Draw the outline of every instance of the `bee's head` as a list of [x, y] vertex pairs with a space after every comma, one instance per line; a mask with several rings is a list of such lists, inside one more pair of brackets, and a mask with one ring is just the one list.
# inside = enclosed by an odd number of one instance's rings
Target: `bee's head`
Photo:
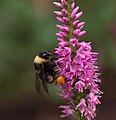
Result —
[[47, 51], [42, 51], [44, 52], [40, 52], [39, 55], [38, 53], [39, 57], [43, 58], [47, 60], [49, 60], [52, 55], [51, 53]]

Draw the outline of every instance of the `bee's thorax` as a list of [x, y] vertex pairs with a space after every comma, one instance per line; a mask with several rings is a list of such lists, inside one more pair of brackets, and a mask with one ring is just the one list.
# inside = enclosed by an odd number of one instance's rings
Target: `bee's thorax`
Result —
[[34, 63], [36, 63], [40, 64], [47, 61], [47, 60], [44, 59], [38, 56], [36, 56], [34, 60]]

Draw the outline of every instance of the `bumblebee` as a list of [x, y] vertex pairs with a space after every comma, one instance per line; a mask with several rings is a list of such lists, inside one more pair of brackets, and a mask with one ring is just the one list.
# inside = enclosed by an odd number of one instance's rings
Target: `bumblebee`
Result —
[[38, 53], [36, 57], [35, 56], [34, 61], [35, 73], [36, 71], [35, 76], [35, 86], [38, 92], [40, 91], [41, 84], [43, 85], [43, 89], [49, 94], [47, 83], [55, 83], [53, 82], [58, 83], [62, 83], [60, 84], [64, 83], [64, 79], [63, 77], [58, 75], [58, 72], [55, 61], [57, 60], [57, 56], [56, 58], [51, 52], [47, 51], [43, 51], [43, 52]]

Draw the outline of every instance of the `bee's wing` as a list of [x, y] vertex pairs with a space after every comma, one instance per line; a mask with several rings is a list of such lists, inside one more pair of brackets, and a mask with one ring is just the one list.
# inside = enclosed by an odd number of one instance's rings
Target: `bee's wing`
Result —
[[45, 91], [49, 94], [48, 88], [47, 84], [45, 80], [42, 80], [42, 84]]
[[37, 91], [40, 92], [41, 82], [41, 80], [38, 73], [36, 71], [35, 76], [35, 86]]
[[45, 91], [49, 94], [48, 88], [46, 80], [47, 79], [46, 76], [44, 66], [42, 63], [42, 70], [41, 68], [40, 79], [41, 77], [43, 87]]
[[[43, 74], [38, 74], [36, 71], [35, 78], [35, 86], [37, 91], [40, 92], [41, 84], [42, 81], [43, 88], [49, 95], [48, 88], [46, 81], [46, 80]], [[41, 80], [40, 78], [41, 76]]]

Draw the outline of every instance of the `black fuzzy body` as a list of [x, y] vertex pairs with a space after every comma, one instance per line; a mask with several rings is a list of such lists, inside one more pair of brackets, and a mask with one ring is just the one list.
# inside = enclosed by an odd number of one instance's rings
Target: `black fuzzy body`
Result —
[[57, 58], [52, 58], [48, 57], [48, 54], [46, 58], [46, 55], [45, 58], [41, 56], [41, 58], [39, 55], [35, 57], [34, 62], [34, 66], [36, 71], [35, 80], [35, 84], [37, 91], [40, 91], [41, 82], [42, 83], [44, 90], [48, 93], [49, 93], [48, 90], [47, 82], [48, 83], [53, 83], [57, 75], [56, 69], [56, 65], [55, 60]]

